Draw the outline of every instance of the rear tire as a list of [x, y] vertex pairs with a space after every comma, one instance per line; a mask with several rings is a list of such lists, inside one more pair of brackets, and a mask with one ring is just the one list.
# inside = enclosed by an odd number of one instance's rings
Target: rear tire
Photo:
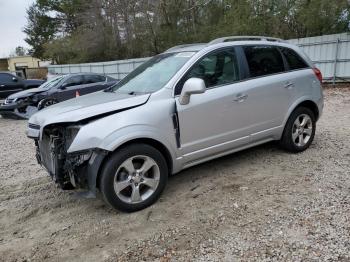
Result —
[[314, 138], [316, 127], [316, 121], [314, 113], [309, 108], [303, 107], [298, 107], [293, 111], [288, 120], [285, 126], [284, 131], [282, 137], [280, 141], [280, 145], [286, 150], [290, 152], [296, 153], [301, 152], [305, 150], [309, 147], [312, 142]]
[[114, 208], [122, 211], [131, 212], [137, 211], [145, 208], [153, 204], [160, 196], [166, 185], [168, 177], [168, 167], [165, 158], [158, 150], [151, 146], [146, 144], [132, 144], [122, 148], [111, 155], [104, 166], [100, 178], [100, 190], [105, 201]]

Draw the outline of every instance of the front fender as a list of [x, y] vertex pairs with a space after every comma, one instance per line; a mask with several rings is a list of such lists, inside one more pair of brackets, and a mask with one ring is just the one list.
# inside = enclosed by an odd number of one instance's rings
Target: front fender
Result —
[[[122, 128], [118, 129], [108, 135], [104, 137], [92, 136], [89, 131], [90, 135], [88, 139], [84, 134], [78, 134], [77, 138], [73, 141], [68, 150], [68, 153], [71, 153], [94, 148], [98, 148], [107, 151], [112, 152], [122, 145], [130, 141], [137, 139], [152, 139], [162, 144], [168, 150], [173, 160], [177, 158], [176, 144], [175, 135], [172, 137], [168, 137], [160, 131], [160, 129], [152, 126], [146, 125], [133, 125]], [[82, 133], [86, 133], [87, 129], [86, 131]]]
[[[100, 152], [107, 152], [105, 151], [113, 152], [121, 146], [126, 143], [136, 139], [151, 139], [156, 141], [162, 144], [168, 151], [171, 156], [172, 166], [175, 171], [180, 169], [178, 162], [173, 160], [176, 160], [177, 151], [168, 139], [156, 128], [151, 126], [143, 125], [133, 125], [117, 130], [109, 135], [103, 139], [97, 144], [92, 148], [97, 148], [102, 150], [94, 150], [93, 157], [89, 161], [89, 165], [87, 177], [88, 177], [88, 186], [92, 197], [96, 195], [96, 186], [98, 174], [100, 168], [103, 161], [107, 154]], [[70, 153], [78, 151], [82, 149], [75, 146], [73, 142], [68, 151]], [[97, 142], [96, 139], [90, 146]], [[89, 143], [84, 145], [88, 147]]]
[[119, 147], [124, 144], [132, 140], [146, 138], [155, 140], [159, 142], [164, 145], [172, 156], [174, 159], [177, 156], [175, 147], [174, 146], [175, 140], [175, 136], [170, 139], [174, 140], [173, 143], [163, 134], [159, 130], [159, 129], [152, 126], [142, 125], [133, 125], [117, 130], [104, 139], [99, 146], [99, 148], [109, 151], [115, 151]]

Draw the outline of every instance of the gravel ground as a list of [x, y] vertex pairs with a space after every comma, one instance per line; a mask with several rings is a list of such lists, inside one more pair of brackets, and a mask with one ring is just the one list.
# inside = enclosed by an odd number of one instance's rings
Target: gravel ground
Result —
[[136, 213], [127, 214], [114, 211], [105, 205], [101, 199], [79, 199], [71, 192], [63, 192], [55, 186], [34, 159], [34, 145], [24, 134], [26, 122], [0, 119], [0, 179], [0, 261], [134, 261], [138, 260], [155, 261], [334, 261], [350, 261], [350, 88], [325, 90], [325, 112], [318, 124], [315, 140], [308, 151], [298, 154], [289, 154], [279, 149], [274, 143], [268, 144], [225, 157], [191, 168], [169, 179], [169, 184], [160, 200], [150, 208]]

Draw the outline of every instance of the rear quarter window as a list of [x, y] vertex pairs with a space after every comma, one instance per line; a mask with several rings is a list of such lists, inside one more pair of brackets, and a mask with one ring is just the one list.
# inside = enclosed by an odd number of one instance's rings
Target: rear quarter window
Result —
[[293, 50], [288, 48], [283, 48], [282, 46], [281, 50], [286, 60], [289, 67], [289, 70], [294, 70], [307, 68], [309, 67], [305, 61]]

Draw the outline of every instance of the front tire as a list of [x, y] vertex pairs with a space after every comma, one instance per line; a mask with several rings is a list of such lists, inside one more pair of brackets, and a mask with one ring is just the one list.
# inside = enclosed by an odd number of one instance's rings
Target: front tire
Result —
[[39, 111], [40, 110], [46, 108], [50, 106], [58, 103], [59, 102], [55, 99], [47, 98], [49, 99], [44, 99], [39, 102], [37, 107]]
[[293, 111], [288, 120], [285, 127], [280, 143], [283, 148], [290, 152], [296, 153], [301, 152], [305, 150], [309, 147], [312, 142], [314, 138], [316, 127], [316, 121], [314, 113], [308, 108], [302, 107], [298, 107]]
[[131, 212], [137, 211], [145, 208], [153, 204], [160, 196], [166, 185], [168, 177], [168, 167], [164, 156], [155, 148], [146, 144], [132, 144], [122, 148], [116, 152], [108, 159], [103, 168], [100, 179], [100, 190], [105, 201], [114, 208], [122, 211]]

